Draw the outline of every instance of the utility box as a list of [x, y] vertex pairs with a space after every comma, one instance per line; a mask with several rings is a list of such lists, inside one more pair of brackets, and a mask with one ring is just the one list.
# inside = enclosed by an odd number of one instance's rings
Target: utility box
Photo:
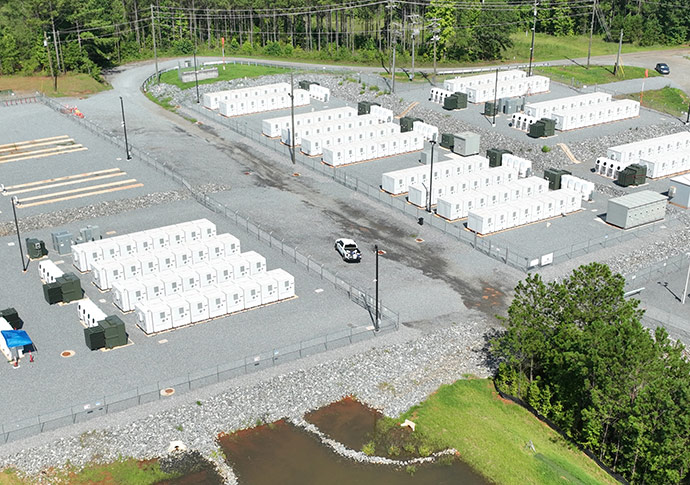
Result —
[[68, 254], [71, 253], [72, 234], [70, 232], [62, 230], [64, 231], [58, 231], [51, 233], [52, 245], [54, 250], [60, 255]]
[[546, 137], [555, 135], [556, 120], [548, 118], [540, 118], [542, 119], [538, 120], [544, 124], [544, 136]]
[[635, 170], [629, 167], [627, 167], [619, 172], [618, 171], [618, 176], [616, 182], [619, 186], [626, 187], [634, 185], [635, 175]]
[[640, 164], [633, 164], [626, 167], [632, 169], [634, 173], [634, 177], [632, 185], [638, 186], [642, 185], [646, 182], [647, 170], [647, 166]]
[[557, 190], [561, 189], [561, 177], [564, 175], [571, 175], [571, 172], [566, 170], [560, 169], [550, 168], [544, 170], [544, 179], [549, 181], [549, 190]]
[[423, 122], [423, 120], [419, 118], [411, 117], [402, 117], [401, 119], [400, 117], [400, 122], [401, 132], [409, 132], [413, 130], [413, 125], [415, 121]]
[[360, 101], [358, 104], [358, 115], [369, 114], [370, 114], [371, 105], [372, 106], [380, 106], [380, 104], [375, 102], [367, 101]]
[[517, 98], [503, 98], [500, 100], [499, 107], [500, 111], [505, 114], [513, 114], [519, 112], [523, 110], [525, 101], [523, 97]]
[[48, 283], [43, 285], [43, 291], [45, 300], [51, 305], [55, 304], [61, 301], [62, 297], [61, 290], [61, 285], [57, 282]]
[[502, 149], [492, 148], [487, 150], [487, 157], [489, 160], [489, 166], [490, 168], [502, 166], [502, 158], [504, 154], [512, 154], [512, 152], [508, 150]]
[[668, 200], [667, 197], [655, 192], [647, 190], [638, 192], [615, 198], [609, 199], [608, 204], [606, 218], [606, 222], [621, 228], [627, 229], [664, 219]]
[[443, 133], [441, 136], [441, 144], [440, 142], [441, 147], [447, 148], [448, 149], [453, 150], [455, 139], [454, 135], [450, 133]]
[[465, 93], [458, 92], [448, 96], [444, 99], [443, 106], [444, 109], [449, 110], [463, 109], [467, 108], [467, 94]]
[[84, 329], [85, 342], [87, 347], [91, 350], [97, 350], [105, 347], [105, 338], [104, 329], [99, 326], [93, 327], [88, 327]]
[[103, 329], [105, 340], [105, 347], [110, 349], [115, 347], [122, 346], [127, 344], [127, 336], [124, 323], [120, 318], [115, 315], [112, 315], [103, 320], [98, 322], [98, 327]]
[[472, 132], [462, 132], [454, 135], [454, 144], [452, 150], [455, 153], [464, 156], [474, 155], [479, 154], [480, 140], [480, 135]]
[[492, 101], [487, 101], [484, 106], [484, 110], [483, 114], [489, 116], [493, 116], [499, 113], [499, 109], [497, 104]]
[[19, 316], [17, 311], [13, 308], [10, 307], [0, 311], [0, 317], [4, 318], [10, 325], [13, 329], [18, 330], [23, 328], [23, 322]]
[[671, 201], [675, 204], [686, 208], [690, 207], [690, 175], [686, 174], [681, 176], [670, 178], [671, 186], [669, 190], [669, 194], [671, 197]]
[[[431, 163], [431, 149], [427, 149], [429, 150], [423, 150], [420, 155], [420, 162], [425, 165], [427, 165]], [[442, 155], [438, 150], [434, 150], [434, 161], [436, 162], [440, 161], [440, 159]]]
[[68, 303], [77, 300], [82, 299], [83, 293], [79, 278], [73, 273], [66, 273], [55, 281], [60, 285], [61, 295], [61, 302]]
[[530, 125], [528, 136], [532, 138], [540, 138], [545, 136], [546, 131], [546, 127], [543, 121], [537, 121]]
[[92, 225], [88, 225], [84, 228], [80, 228], [80, 242], [94, 241], [101, 238], [101, 232], [99, 226]]
[[298, 82], [299, 89], [307, 90], [308, 92], [310, 84], [315, 84], [313, 83], [315, 82], [304, 80]]
[[45, 246], [44, 242], [38, 239], [34, 238], [26, 238], [27, 252], [30, 259], [39, 259], [48, 254], [48, 251]]

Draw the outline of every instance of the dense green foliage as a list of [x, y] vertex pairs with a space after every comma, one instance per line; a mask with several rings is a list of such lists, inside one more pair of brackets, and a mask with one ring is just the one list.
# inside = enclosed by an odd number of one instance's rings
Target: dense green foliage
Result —
[[638, 307], [638, 301], [624, 299], [624, 277], [612, 273], [607, 266], [594, 263], [579, 268], [561, 282], [544, 283], [538, 275], [532, 275], [518, 285], [506, 320], [507, 332], [494, 342], [494, 349], [503, 359], [496, 382], [505, 391], [521, 397], [541, 413], [555, 422], [575, 441], [591, 450], [616, 471], [635, 483], [662, 484], [687, 483], [690, 464], [690, 365], [684, 356], [684, 346], [671, 341], [663, 327], [651, 332], [641, 325], [642, 312]]
[[[353, 0], [346, 4], [325, 0], [198, 0], [190, 2], [177, 0], [140, 1], [136, 0], [0, 0], [0, 74], [49, 72], [51, 62], [59, 72], [78, 71], [97, 77], [102, 69], [128, 61], [153, 56], [153, 30], [160, 55], [188, 55], [196, 49], [200, 52], [218, 51], [224, 38], [226, 54], [254, 55], [387, 64], [392, 44], [396, 46], [401, 64], [410, 59], [413, 43], [419, 60], [428, 62], [433, 59], [434, 34], [438, 28], [437, 56], [439, 60], [470, 61], [499, 59], [511, 45], [510, 33], [530, 31], [533, 17], [531, 2], [520, 3], [495, 0], [459, 2], [452, 0], [411, 1]], [[676, 44], [688, 41], [690, 29], [690, 0], [678, 0], [673, 4], [662, 2], [628, 2], [621, 0], [600, 0], [601, 18], [614, 33], [624, 27], [625, 41], [641, 44]], [[592, 0], [542, 0], [537, 9], [537, 32], [561, 36], [589, 33]], [[601, 21], [595, 23], [595, 33], [604, 32]]]

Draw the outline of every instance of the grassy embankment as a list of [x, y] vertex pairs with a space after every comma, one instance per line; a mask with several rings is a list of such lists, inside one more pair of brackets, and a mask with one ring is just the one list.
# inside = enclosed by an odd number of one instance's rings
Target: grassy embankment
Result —
[[[554, 81], [570, 85], [573, 81], [578, 84], [585, 85], [603, 84], [632, 79], [637, 79], [645, 77], [645, 68], [631, 66], [623, 67], [615, 76], [613, 66], [596, 66], [592, 65], [588, 70], [585, 66], [572, 65], [562, 66], [540, 67], [535, 69], [534, 72], [548, 77]], [[656, 77], [661, 75], [655, 71], [649, 68], [648, 73], [648, 77]]]
[[49, 76], [22, 76], [16, 75], [4, 76], [0, 76], [0, 90], [12, 90], [17, 94], [33, 93], [37, 91], [42, 92], [48, 96], [63, 97], [77, 97], [84, 96], [111, 89], [111, 86], [106, 83], [98, 82], [87, 74], [79, 73], [67, 73], [58, 77], [58, 88], [57, 92], [53, 90], [53, 78]]
[[[222, 66], [218, 66], [219, 77], [205, 80], [200, 80], [198, 84], [209, 84], [221, 81], [226, 81], [241, 78], [245, 78], [256, 77], [268, 75], [289, 73], [289, 69], [284, 69], [258, 65], [234, 64], [227, 64], [224, 70]], [[177, 70], [164, 72], [160, 78], [160, 82], [176, 86], [182, 89], [187, 89], [195, 86], [195, 81], [184, 83], [179, 80]]]
[[[399, 419], [410, 419], [416, 423], [418, 431], [433, 441], [458, 450], [463, 460], [491, 481], [500, 484], [545, 484], [568, 483], [595, 484], [614, 484], [618, 483], [586, 456], [526, 410], [514, 403], [505, 401], [498, 396], [490, 379], [459, 380], [451, 385], [443, 386], [421, 404], [412, 408]], [[530, 440], [534, 446], [535, 451], [531, 451], [528, 447]]]
[[[143, 462], [132, 459], [124, 459], [108, 464], [92, 464], [79, 471], [68, 469], [48, 474], [58, 483], [68, 483], [72, 485], [101, 484], [125, 484], [152, 485], [164, 480], [174, 479], [178, 476], [161, 471], [157, 461]], [[0, 485], [29, 485], [35, 483], [35, 480], [21, 478], [14, 470], [5, 470], [0, 475]]]
[[[672, 88], [667, 86], [659, 90], [651, 90], [643, 92], [642, 101], [642, 105], [649, 108], [675, 116], [680, 117], [686, 116], [690, 105], [690, 96], [681, 90], [676, 88]], [[619, 96], [617, 98], [625, 98], [640, 101], [640, 93], [632, 93]]]

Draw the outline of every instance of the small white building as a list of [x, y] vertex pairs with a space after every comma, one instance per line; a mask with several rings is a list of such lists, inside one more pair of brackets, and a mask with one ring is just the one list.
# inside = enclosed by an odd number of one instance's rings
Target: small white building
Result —
[[670, 184], [669, 194], [671, 197], [671, 202], [682, 207], [686, 208], [690, 207], [690, 174], [686, 174], [681, 176], [670, 178]]

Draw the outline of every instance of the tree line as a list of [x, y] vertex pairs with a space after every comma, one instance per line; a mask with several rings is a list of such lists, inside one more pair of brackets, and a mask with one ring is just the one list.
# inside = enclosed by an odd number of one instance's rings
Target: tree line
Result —
[[[394, 44], [404, 62], [414, 48], [420, 59], [431, 60], [435, 45], [437, 59], [463, 61], [499, 59], [511, 43], [510, 34], [517, 31], [529, 31], [533, 26], [535, 2], [527, 0], [344, 0], [168, 0], [0, 0], [0, 74], [47, 72], [50, 62], [60, 72], [70, 71], [87, 72], [97, 77], [101, 69], [138, 59], [152, 57], [154, 42], [163, 55], [190, 54], [196, 49], [202, 51], [219, 50], [224, 40], [227, 53], [386, 63]], [[680, 44], [690, 40], [690, 0], [629, 1], [621, 0], [536, 0], [536, 31], [561, 36], [589, 33], [595, 4], [598, 10], [594, 24], [595, 34], [624, 29], [624, 41], [645, 44]]]
[[642, 311], [637, 300], [624, 298], [624, 278], [604, 265], [593, 263], [581, 267], [560, 282], [545, 283], [538, 275], [531, 275], [517, 286], [515, 297], [505, 318], [506, 332], [494, 342], [494, 351], [502, 359], [496, 379], [498, 388], [521, 398], [558, 425], [571, 439], [595, 453], [601, 460], [632, 483], [657, 484], [661, 485], [687, 483], [690, 477], [690, 366], [684, 346], [671, 340], [664, 329], [649, 330], [641, 325]]

